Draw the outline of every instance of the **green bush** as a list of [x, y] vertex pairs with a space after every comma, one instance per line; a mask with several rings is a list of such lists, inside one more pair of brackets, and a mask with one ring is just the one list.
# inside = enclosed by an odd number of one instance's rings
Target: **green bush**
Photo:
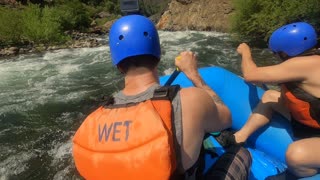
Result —
[[120, 14], [120, 0], [81, 0], [79, 1], [87, 5], [88, 8], [91, 8], [90, 12], [91, 10], [92, 12], [92, 8], [94, 8], [94, 11], [97, 13], [102, 11], [106, 11], [110, 13], [116, 14]]
[[116, 2], [112, 1], [105, 1], [102, 6], [103, 8], [104, 6], [104, 10], [106, 10], [108, 12], [115, 14], [119, 14], [121, 13], [120, 6], [120, 2], [114, 1]]
[[65, 40], [61, 31], [59, 20], [55, 13], [55, 9], [53, 8], [46, 7], [42, 8], [39, 7], [39, 5], [30, 4], [23, 10], [21, 19], [23, 23], [22, 24], [23, 31], [22, 32], [22, 38], [32, 42], [39, 43], [60, 42]]
[[89, 13], [84, 4], [77, 0], [69, 0], [62, 4], [57, 6], [57, 11], [56, 11], [58, 18], [59, 16], [59, 21], [63, 30], [78, 30], [85, 31], [90, 25], [91, 21]]
[[30, 4], [27, 6], [19, 6], [19, 8], [11, 9], [13, 8], [0, 7], [0, 41], [3, 46], [15, 44], [15, 45], [19, 45], [25, 42], [38, 43], [60, 43], [66, 40], [66, 38], [61, 31], [61, 27], [58, 18], [55, 14], [55, 9], [47, 7], [41, 8], [40, 9], [39, 5]]
[[91, 5], [96, 6], [100, 4], [103, 0], [80, 0], [81, 2], [87, 4], [87, 5]]
[[21, 38], [22, 27], [21, 25], [22, 23], [21, 18], [21, 14], [16, 10], [14, 11], [5, 7], [0, 7], [0, 41], [1, 45], [11, 44], [15, 44], [19, 42]]
[[233, 0], [233, 4], [235, 8], [235, 12], [233, 16], [231, 21], [232, 27], [232, 32], [236, 33], [240, 39], [251, 40], [256, 41], [254, 40], [260, 39], [267, 40], [273, 31], [283, 25], [294, 22], [301, 21], [307, 22], [311, 24], [318, 29], [320, 28], [320, 0], [306, 0], [302, 1], [298, 0], [272, 0], [268, 1], [262, 0]]

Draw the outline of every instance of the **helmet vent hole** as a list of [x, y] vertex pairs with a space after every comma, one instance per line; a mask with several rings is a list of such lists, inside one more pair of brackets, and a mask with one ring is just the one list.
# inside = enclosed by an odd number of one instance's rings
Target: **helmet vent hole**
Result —
[[148, 37], [146, 36], [148, 36], [148, 32], [144, 32], [144, 36]]
[[293, 25], [293, 27], [296, 27], [296, 25]]
[[307, 40], [307, 37], [304, 37], [304, 40]]
[[285, 28], [282, 29], [285, 30], [286, 30], [286, 26]]
[[121, 34], [119, 37], [119, 40], [123, 40], [124, 38], [123, 34], [122, 36]]

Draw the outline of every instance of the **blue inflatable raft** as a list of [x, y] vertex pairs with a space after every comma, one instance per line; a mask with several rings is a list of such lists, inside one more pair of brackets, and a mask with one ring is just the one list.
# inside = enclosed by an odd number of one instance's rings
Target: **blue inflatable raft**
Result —
[[[270, 124], [258, 131], [249, 138], [246, 145], [252, 156], [253, 160], [249, 180], [262, 180], [271, 175], [274, 175], [284, 171], [287, 167], [285, 163], [285, 153], [289, 144], [293, 142], [292, 130], [288, 120], [277, 114], [275, 114]], [[199, 69], [200, 74], [207, 84], [220, 96], [223, 101], [231, 110], [233, 120], [232, 129], [235, 130], [239, 130], [246, 122], [252, 111], [259, 101], [264, 92], [264, 90], [250, 83], [245, 82], [242, 78], [231, 72], [220, 67], [208, 67]], [[178, 84], [182, 87], [189, 87], [193, 85], [183, 73], [180, 73], [172, 84]], [[214, 145], [216, 153], [220, 155], [223, 154], [224, 150], [214, 138], [211, 136], [205, 141], [208, 141]], [[209, 154], [205, 156], [205, 173], [215, 162], [217, 158], [212, 158]], [[300, 180], [320, 180], [320, 173], [312, 177], [303, 178]], [[168, 80], [169, 76], [164, 76], [160, 78], [160, 83], [163, 85]]]

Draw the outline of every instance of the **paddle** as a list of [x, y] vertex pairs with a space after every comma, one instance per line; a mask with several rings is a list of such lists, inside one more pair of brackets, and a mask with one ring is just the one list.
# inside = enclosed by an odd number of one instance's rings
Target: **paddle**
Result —
[[178, 67], [171, 75], [164, 85], [164, 86], [168, 86], [171, 85], [171, 84], [176, 78], [179, 74], [180, 72], [178, 69]]
[[[175, 70], [171, 75], [164, 85], [165, 86], [170, 86], [172, 83], [174, 81], [181, 71], [177, 68]], [[179, 60], [182, 58], [179, 56], [175, 59]]]

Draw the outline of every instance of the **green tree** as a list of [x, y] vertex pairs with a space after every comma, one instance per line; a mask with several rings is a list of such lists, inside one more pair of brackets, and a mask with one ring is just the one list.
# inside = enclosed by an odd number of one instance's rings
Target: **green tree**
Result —
[[22, 22], [21, 19], [21, 15], [18, 10], [12, 11], [13, 10], [6, 7], [0, 7], [0, 25], [1, 23], [0, 30], [0, 44], [3, 46], [7, 44], [12, 44], [19, 43], [19, 42], [21, 38], [22, 30], [22, 25], [21, 27]]
[[56, 42], [63, 41], [63, 36], [61, 32], [61, 28], [58, 17], [55, 14], [55, 10], [56, 9], [47, 7], [41, 8], [40, 9], [40, 5], [32, 4], [28, 4], [28, 6], [26, 6], [22, 12], [21, 17], [22, 24], [21, 25], [23, 30], [22, 33], [22, 39], [26, 39], [28, 41], [38, 43], [43, 43]]
[[62, 33], [59, 18], [56, 14], [56, 9], [45, 6], [41, 9], [39, 4], [31, 4], [31, 3], [26, 6], [20, 6], [13, 8], [0, 7], [0, 39], [2, 46], [9, 45], [18, 45], [26, 43], [24, 42], [41, 43], [60, 43], [66, 41], [66, 36]]
[[240, 39], [251, 40], [256, 41], [254, 40], [260, 39], [267, 40], [273, 31], [283, 25], [294, 22], [301, 21], [307, 22], [313, 25], [319, 30], [320, 24], [319, 26], [320, 17], [320, 0], [306, 0], [302, 1], [298, 0], [272, 0], [268, 1], [262, 0], [233, 0], [233, 4], [235, 8], [235, 13], [232, 18], [232, 32], [236, 33]]
[[56, 12], [59, 17], [59, 21], [61, 25], [63, 30], [78, 30], [85, 31], [90, 25], [91, 21], [90, 16], [87, 9], [84, 4], [77, 0], [68, 0], [67, 2], [60, 4], [62, 5], [57, 5]]

